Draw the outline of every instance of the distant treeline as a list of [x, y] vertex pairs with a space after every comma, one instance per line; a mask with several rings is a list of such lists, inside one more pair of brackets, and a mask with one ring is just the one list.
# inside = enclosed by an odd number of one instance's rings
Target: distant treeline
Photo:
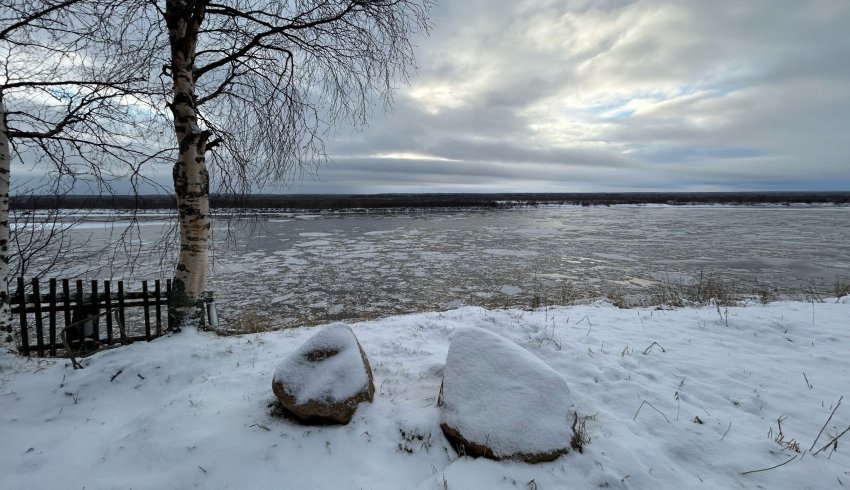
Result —
[[[850, 204], [850, 192], [703, 192], [671, 193], [654, 192], [650, 193], [538, 193], [462, 194], [455, 193], [433, 194], [379, 194], [277, 195], [263, 194], [243, 196], [214, 195], [209, 198], [213, 209], [337, 210], [427, 208], [491, 208], [548, 205], [552, 204], [593, 206], [627, 204], [657, 204], [680, 205], [705, 204], [730, 204], [734, 205], [816, 203]], [[63, 196], [28, 195], [10, 197], [10, 205], [17, 210], [70, 209], [165, 210], [175, 208], [174, 197], [165, 195], [112, 196], [67, 195]]]

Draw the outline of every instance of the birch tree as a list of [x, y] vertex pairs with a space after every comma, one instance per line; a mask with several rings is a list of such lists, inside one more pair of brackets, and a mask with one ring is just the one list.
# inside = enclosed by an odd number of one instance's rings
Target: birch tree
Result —
[[162, 71], [172, 80], [167, 106], [171, 112], [178, 153], [172, 170], [179, 222], [179, 250], [171, 297], [172, 314], [179, 323], [198, 311], [206, 280], [210, 232], [209, 194], [212, 174], [219, 189], [231, 192], [246, 192], [269, 183], [284, 181], [292, 172], [326, 160], [323, 138], [333, 123], [343, 120], [356, 125], [364, 123], [374, 103], [390, 104], [394, 83], [405, 80], [414, 60], [412, 39], [428, 30], [429, 0], [165, 0], [164, 8], [156, 7], [167, 29], [169, 52]]
[[[118, 4], [105, 0], [0, 0], [0, 329], [11, 332], [8, 289], [11, 231], [9, 213], [9, 198], [12, 161], [37, 167], [41, 188], [57, 193], [83, 190], [77, 184], [93, 186], [95, 192], [110, 191], [113, 180], [141, 179], [140, 166], [157, 158], [158, 151], [135, 144], [143, 119], [135, 108], [145, 105], [148, 70], [140, 58], [132, 59], [122, 51], [121, 45], [105, 42], [97, 36], [107, 30], [108, 13]], [[61, 222], [48, 223], [49, 233], [34, 232], [26, 241], [15, 235], [16, 244], [26, 243], [30, 249], [16, 251], [22, 254], [34, 253], [58, 242], [67, 243]], [[19, 234], [36, 228], [30, 227], [15, 231]]]
[[10, 157], [9, 141], [7, 132], [4, 101], [0, 96], [0, 331], [8, 334], [11, 327], [11, 313], [8, 293], [9, 259], [8, 251], [10, 238], [9, 215], [9, 197]]

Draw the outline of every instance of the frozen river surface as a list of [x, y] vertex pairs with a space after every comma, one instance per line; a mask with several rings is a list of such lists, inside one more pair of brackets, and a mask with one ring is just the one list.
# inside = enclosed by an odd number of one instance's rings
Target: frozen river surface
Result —
[[625, 206], [619, 207], [562, 207], [451, 211], [421, 211], [391, 214], [282, 214], [262, 216], [258, 227], [236, 227], [236, 246], [217, 248], [210, 283], [225, 319], [239, 311], [258, 315], [275, 326], [355, 319], [467, 305], [498, 306], [527, 306], [569, 302], [603, 296], [622, 298], [632, 304], [647, 304], [663, 288], [714, 278], [739, 294], [763, 294], [798, 297], [815, 292], [828, 295], [836, 281], [850, 278], [850, 207], [820, 207]]
[[[418, 211], [391, 213], [262, 214], [259, 218], [229, 220], [234, 241], [224, 241], [228, 221], [218, 220], [214, 228], [215, 246], [209, 280], [223, 320], [248, 319], [261, 329], [339, 320], [351, 320], [468, 305], [493, 307], [567, 304], [606, 296], [619, 304], [656, 304], [668, 299], [662, 292], [714, 281], [738, 297], [753, 295], [771, 299], [784, 296], [806, 299], [831, 296], [836, 282], [850, 283], [850, 207], [682, 206], [603, 206], [595, 207], [551, 207], [486, 210]], [[170, 275], [173, 261], [157, 241], [170, 227], [161, 215], [143, 215], [134, 231], [148, 253], [129, 260], [137, 266], [133, 273], [108, 264], [127, 262], [122, 256], [65, 254], [61, 261], [72, 268], [59, 276], [92, 279], [152, 279]], [[79, 240], [89, 239], [93, 245], [116, 236], [126, 223], [91, 216], [73, 229]]]

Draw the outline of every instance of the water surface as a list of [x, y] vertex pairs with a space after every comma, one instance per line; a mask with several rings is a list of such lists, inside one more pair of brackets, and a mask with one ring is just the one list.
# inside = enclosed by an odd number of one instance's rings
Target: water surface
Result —
[[[303, 214], [299, 213], [272, 213], [249, 219], [219, 219], [213, 229], [215, 241], [209, 280], [224, 320], [250, 314], [278, 327], [336, 320], [350, 320], [467, 305], [494, 307], [560, 304], [605, 297], [633, 305], [659, 302], [659, 291], [715, 279], [740, 295], [807, 298], [829, 295], [836, 280], [850, 281], [850, 206], [714, 206], [576, 206], [475, 210]], [[138, 280], [168, 277], [173, 266], [173, 222], [160, 215], [143, 215], [128, 235], [143, 246], [142, 253], [128, 255], [121, 246], [106, 253], [91, 253], [126, 231], [127, 220], [104, 216], [92, 217], [74, 227], [72, 243], [81, 245], [61, 253], [59, 277]], [[32, 270], [44, 265], [34, 260]]]
[[232, 249], [218, 251], [210, 284], [225, 309], [230, 305], [259, 310], [273, 316], [276, 323], [286, 324], [358, 318], [469, 305], [494, 307], [543, 305], [604, 296], [622, 298], [632, 304], [647, 303], [664, 284], [683, 285], [713, 278], [742, 294], [769, 294], [773, 297], [798, 296], [816, 291], [826, 296], [836, 280], [850, 278], [849, 207], [619, 206], [615, 207], [558, 207], [497, 210], [425, 211], [397, 214], [272, 215], [261, 218], [261, 227], [243, 235]]

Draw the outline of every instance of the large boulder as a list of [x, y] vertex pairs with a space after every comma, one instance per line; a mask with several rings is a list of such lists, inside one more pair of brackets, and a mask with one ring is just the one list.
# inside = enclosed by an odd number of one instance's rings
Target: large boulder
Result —
[[349, 422], [360, 402], [372, 402], [374, 395], [373, 375], [368, 360], [351, 328], [344, 324], [333, 324], [322, 329], [279, 364], [275, 372], [272, 385], [273, 391], [285, 410], [306, 423], [332, 423], [345, 424]]
[[438, 403], [441, 407], [441, 427], [445, 435], [460, 453], [497, 459], [517, 459], [532, 463], [553, 460], [568, 451], [571, 438], [569, 424], [572, 402], [567, 384], [559, 374], [537, 357], [509, 340], [483, 329], [470, 327], [456, 330], [451, 339]]

